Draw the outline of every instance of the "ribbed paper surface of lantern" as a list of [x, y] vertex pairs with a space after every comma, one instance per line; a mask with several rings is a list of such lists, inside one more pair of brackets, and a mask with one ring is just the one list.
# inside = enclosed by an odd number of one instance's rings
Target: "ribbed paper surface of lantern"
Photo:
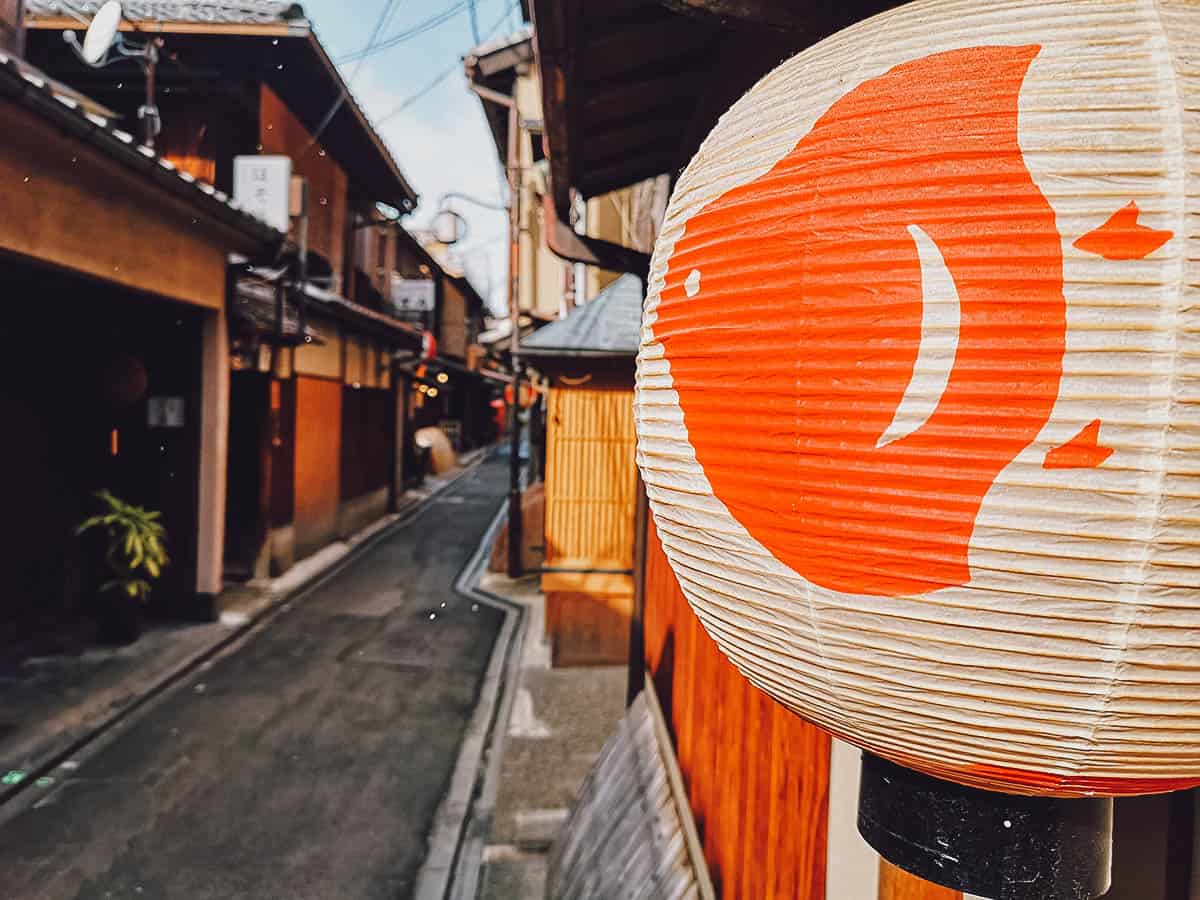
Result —
[[1200, 7], [1186, 2], [932, 2], [907, 5], [849, 28], [780, 65], [721, 119], [677, 184], [653, 258], [636, 390], [638, 456], [663, 546], [694, 610], [722, 649], [750, 680], [801, 715], [870, 751], [941, 777], [998, 790], [1062, 795], [1147, 793], [1200, 784], [1200, 406], [1200, 319], [1196, 308], [1197, 156], [1200, 126]]

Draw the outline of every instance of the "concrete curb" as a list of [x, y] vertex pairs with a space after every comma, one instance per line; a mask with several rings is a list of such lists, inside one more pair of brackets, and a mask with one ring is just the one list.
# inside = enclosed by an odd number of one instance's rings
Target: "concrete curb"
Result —
[[132, 720], [158, 698], [185, 680], [188, 676], [235, 647], [266, 626], [282, 611], [335, 576], [369, 550], [430, 509], [440, 496], [474, 471], [491, 455], [489, 451], [474, 455], [454, 477], [439, 485], [425, 497], [406, 506], [385, 524], [373, 523], [343, 543], [345, 551], [325, 557], [320, 568], [305, 573], [303, 580], [289, 585], [283, 576], [284, 589], [247, 615], [243, 621], [227, 625], [229, 630], [202, 650], [189, 656], [127, 703], [100, 721], [67, 745], [58, 747], [42, 759], [28, 766], [20, 783], [0, 788], [0, 823], [19, 812], [17, 800], [42, 777], [51, 775], [59, 767], [102, 739], [120, 725]]
[[477, 704], [458, 755], [449, 790], [438, 806], [428, 840], [428, 854], [418, 874], [412, 900], [474, 900], [478, 892], [483, 850], [490, 828], [498, 787], [504, 740], [518, 681], [517, 675], [528, 621], [522, 606], [478, 588], [495, 540], [507, 517], [507, 501], [495, 516], [476, 551], [456, 581], [454, 590], [461, 596], [504, 612], [506, 618], [494, 645]]

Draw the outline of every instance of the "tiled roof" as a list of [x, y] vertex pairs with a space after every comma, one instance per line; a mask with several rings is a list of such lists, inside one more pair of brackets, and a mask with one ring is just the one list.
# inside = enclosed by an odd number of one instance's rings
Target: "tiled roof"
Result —
[[141, 143], [132, 135], [115, 127], [110, 120], [96, 112], [88, 111], [76, 96], [56, 90], [55, 83], [29, 64], [0, 50], [0, 97], [10, 99], [44, 116], [78, 138], [93, 145], [126, 167], [136, 170], [162, 186], [238, 229], [265, 243], [281, 243], [286, 236], [239, 206], [230, 196], [182, 171]]
[[[133, 20], [155, 20], [159, 21], [250, 24], [271, 24], [305, 18], [300, 4], [278, 0], [130, 0], [123, 5], [126, 18]], [[102, 4], [102, 0], [26, 0], [26, 13], [35, 16], [81, 15], [90, 18]]]
[[[290, 94], [279, 81], [296, 82], [293, 76], [275, 78], [273, 88], [303, 120], [303, 97], [322, 107], [306, 122], [311, 131], [338, 95], [345, 96], [344, 108], [353, 112], [358, 128], [344, 128], [340, 120], [325, 132], [323, 143], [345, 168], [353, 168], [379, 199], [406, 212], [417, 206], [417, 194], [322, 45], [301, 4], [279, 0], [127, 0], [123, 4], [123, 18], [145, 30], [177, 33], [177, 38], [196, 31], [248, 35], [257, 33], [261, 26], [278, 26], [267, 30], [273, 35], [286, 33], [295, 45], [289, 60], [303, 66], [310, 84], [323, 80], [318, 96], [297, 88]], [[61, 17], [77, 20], [82, 29], [103, 4], [103, 0], [26, 0], [26, 18], [31, 27], [57, 28], [63, 27]], [[336, 93], [331, 97], [325, 96], [326, 89]], [[370, 160], [366, 166], [357, 160]]]
[[626, 274], [618, 278], [587, 304], [574, 310], [566, 317], [541, 328], [521, 343], [521, 354], [533, 356], [635, 356], [638, 350], [644, 292], [641, 279], [634, 275]]

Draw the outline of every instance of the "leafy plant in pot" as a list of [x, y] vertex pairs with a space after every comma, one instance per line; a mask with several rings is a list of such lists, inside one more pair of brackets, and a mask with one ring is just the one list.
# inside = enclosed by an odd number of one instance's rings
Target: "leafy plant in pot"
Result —
[[100, 624], [100, 639], [107, 643], [127, 644], [137, 640], [141, 633], [141, 610], [152, 590], [153, 585], [170, 562], [166, 549], [167, 533], [160, 521], [161, 514], [125, 502], [103, 489], [95, 494], [105, 507], [105, 512], [87, 519], [77, 527], [76, 534], [80, 536], [93, 532], [103, 533], [107, 540], [104, 562], [110, 576], [99, 588], [97, 596]]

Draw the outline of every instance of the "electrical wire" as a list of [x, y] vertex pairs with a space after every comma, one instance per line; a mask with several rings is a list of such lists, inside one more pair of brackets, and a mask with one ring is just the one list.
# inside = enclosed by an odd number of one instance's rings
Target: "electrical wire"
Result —
[[457, 61], [415, 93], [411, 95], [383, 116], [373, 122], [376, 128], [393, 118], [424, 97], [453, 74], [461, 69], [462, 63]]
[[478, 13], [476, 0], [467, 0], [468, 4], [469, 16], [473, 39], [477, 47], [481, 42], [478, 20]]
[[[359, 73], [366, 55], [359, 58], [355, 67], [346, 82], [345, 87], [316, 128], [302, 155], [307, 155], [317, 144], [319, 140], [345, 102], [349, 94], [350, 87]], [[368, 51], [376, 45], [383, 28], [391, 18], [397, 6], [397, 0], [386, 0], [374, 25], [367, 46]]]
[[[449, 67], [440, 73], [428, 84], [404, 100], [394, 108], [378, 119], [374, 120], [375, 127], [379, 128], [385, 122], [395, 117], [428, 94], [455, 72], [461, 70], [462, 62], [457, 60]], [[519, 5], [519, 0], [514, 0], [498, 21], [481, 37], [485, 40], [491, 37], [507, 20], [512, 11]]]
[[468, 7], [468, 0], [459, 0], [449, 7], [409, 29], [390, 36], [379, 42], [373, 47], [366, 47], [338, 59], [339, 64], [356, 61], [392, 48], [423, 34], [451, 20]]
[[[397, 0], [387, 0], [373, 28], [367, 44], [368, 51], [375, 47], [379, 40], [380, 35], [385, 25], [392, 17], [398, 7]], [[351, 86], [361, 69], [365, 56], [359, 58], [346, 84]]]

